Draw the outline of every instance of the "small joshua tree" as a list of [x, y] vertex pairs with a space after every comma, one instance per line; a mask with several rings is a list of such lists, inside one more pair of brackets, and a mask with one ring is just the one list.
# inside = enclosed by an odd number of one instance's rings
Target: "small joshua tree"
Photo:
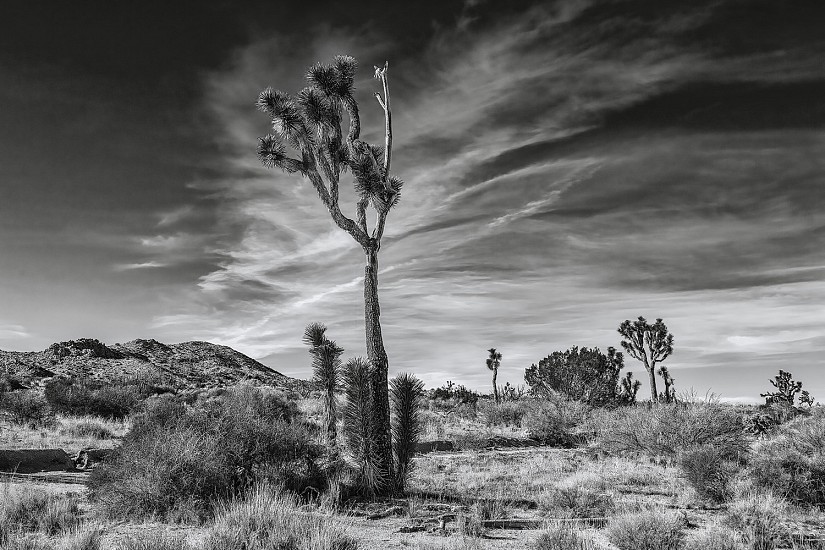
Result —
[[[272, 121], [273, 133], [259, 139], [258, 156], [265, 166], [278, 168], [287, 173], [300, 175], [309, 181], [336, 225], [351, 236], [361, 246], [366, 258], [364, 285], [366, 347], [374, 415], [372, 438], [374, 442], [373, 450], [382, 471], [388, 474], [392, 469], [392, 457], [388, 392], [388, 357], [383, 344], [378, 295], [378, 256], [388, 214], [399, 201], [402, 181], [391, 174], [392, 128], [387, 66], [375, 68], [375, 76], [382, 84], [383, 94], [374, 94], [386, 118], [384, 148], [360, 140], [361, 125], [358, 105], [354, 97], [354, 85], [358, 62], [350, 56], [336, 56], [330, 65], [319, 63], [309, 68], [307, 75], [308, 86], [293, 97], [284, 92], [268, 88], [260, 94], [257, 105]], [[347, 171], [352, 174], [357, 197], [355, 221], [342, 213], [339, 203], [339, 184], [341, 173]], [[375, 223], [370, 231], [367, 212], [371, 208], [375, 213]], [[344, 115], [349, 119], [346, 134], [342, 128]]]
[[618, 398], [620, 402], [627, 404], [632, 404], [636, 402], [638, 391], [641, 385], [640, 380], [634, 380], [632, 372], [628, 371], [625, 376], [621, 379], [619, 392], [618, 393]]
[[651, 399], [654, 404], [658, 401], [655, 372], [655, 366], [672, 354], [674, 338], [661, 318], [656, 320], [654, 324], [648, 324], [644, 317], [640, 316], [637, 321], [624, 320], [619, 327], [618, 331], [624, 339], [621, 344], [625, 351], [632, 357], [643, 362], [645, 368], [648, 373], [651, 390]]
[[398, 375], [390, 381], [390, 394], [393, 407], [392, 424], [392, 436], [395, 468], [393, 477], [396, 491], [403, 492], [408, 478], [412, 463], [412, 459], [423, 430], [423, 423], [421, 415], [421, 406], [424, 393], [424, 383], [413, 375], [404, 373]]
[[320, 323], [311, 323], [306, 328], [303, 338], [303, 342], [310, 347], [310, 354], [312, 358], [313, 380], [322, 392], [323, 398], [324, 422], [327, 442], [332, 453], [337, 453], [337, 401], [336, 392], [341, 389], [341, 371], [342, 367], [341, 356], [344, 350], [333, 341], [326, 338], [326, 326]]
[[502, 354], [494, 348], [488, 350], [489, 355], [486, 361], [487, 368], [493, 371], [492, 382], [494, 397], [497, 404], [499, 401], [499, 397], [497, 385], [497, 371], [501, 363]]
[[660, 401], [663, 401], [668, 404], [676, 402], [676, 391], [674, 386], [675, 380], [670, 374], [666, 366], [661, 366], [657, 372], [662, 377], [665, 387], [664, 392], [659, 397]]

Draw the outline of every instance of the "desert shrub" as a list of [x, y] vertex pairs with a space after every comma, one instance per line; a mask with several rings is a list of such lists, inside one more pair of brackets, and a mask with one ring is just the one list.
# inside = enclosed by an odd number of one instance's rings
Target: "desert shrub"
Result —
[[357, 542], [346, 535], [341, 527], [324, 517], [299, 510], [294, 499], [266, 485], [256, 485], [241, 498], [234, 499], [219, 506], [213, 523], [206, 534], [203, 550], [226, 550], [230, 549], [265, 550], [275, 549], [286, 550], [312, 549], [317, 550], [357, 550]]
[[430, 389], [427, 393], [427, 397], [431, 401], [430, 406], [436, 410], [444, 411], [455, 408], [458, 404], [466, 404], [475, 405], [479, 398], [479, 393], [469, 389], [462, 385], [456, 385], [452, 381], [448, 381], [445, 385], [438, 388]]
[[650, 456], [661, 456], [675, 459], [679, 452], [693, 450], [707, 445], [716, 447], [722, 458], [737, 461], [744, 460], [749, 450], [749, 442], [741, 415], [732, 407], [717, 403], [695, 403], [661, 404], [650, 407], [638, 406], [621, 408], [601, 417], [601, 421], [593, 428], [596, 433], [596, 445], [602, 449], [614, 452], [644, 453]]
[[144, 399], [150, 395], [140, 384], [123, 384], [113, 383], [105, 384], [99, 381], [84, 380], [54, 377], [46, 383], [44, 393], [49, 404], [56, 412], [68, 415], [88, 415], [109, 418], [122, 419], [129, 415]]
[[135, 418], [132, 429], [124, 438], [122, 446], [92, 473], [89, 482], [91, 498], [99, 503], [107, 515], [118, 517], [142, 517], [157, 515], [173, 521], [202, 520], [210, 514], [212, 501], [242, 491], [257, 480], [266, 480], [292, 491], [301, 492], [311, 487], [320, 490], [325, 483], [314, 461], [321, 453], [321, 448], [312, 443], [315, 434], [313, 427], [298, 418], [295, 405], [276, 395], [248, 386], [241, 387], [196, 402], [196, 406], [188, 406], [173, 399], [154, 400], [144, 413]]
[[57, 495], [33, 489], [28, 489], [12, 492], [7, 487], [0, 501], [0, 545], [22, 533], [38, 532], [48, 535], [53, 535], [73, 529], [80, 524], [80, 512], [78, 502], [76, 498], [63, 495]]
[[794, 420], [781, 428], [777, 434], [769, 440], [758, 444], [749, 468], [749, 474], [755, 485], [768, 488], [773, 494], [796, 504], [825, 507], [825, 417], [817, 407], [811, 416]]
[[467, 513], [459, 514], [456, 519], [457, 528], [459, 533], [466, 537], [479, 538], [485, 536], [486, 530], [483, 525], [484, 517], [481, 516], [482, 511], [476, 505]]
[[745, 550], [739, 536], [735, 532], [728, 528], [718, 525], [710, 525], [701, 530], [689, 534], [685, 542], [684, 550]]
[[546, 500], [548, 509], [561, 517], [582, 518], [604, 517], [612, 513], [615, 508], [615, 504], [610, 494], [597, 491], [577, 485], [571, 485], [567, 487], [554, 488]]
[[623, 355], [610, 346], [605, 355], [597, 348], [573, 347], [565, 351], [556, 351], [525, 370], [525, 380], [530, 389], [530, 394], [543, 396], [549, 393], [558, 393], [569, 399], [583, 402], [591, 406], [602, 406], [616, 403], [619, 399], [619, 372], [624, 368]]
[[37, 392], [33, 390], [23, 390], [3, 393], [0, 397], [0, 411], [13, 423], [22, 426], [27, 426], [33, 429], [52, 426], [55, 422], [55, 416], [47, 401]]
[[777, 401], [762, 405], [746, 414], [744, 420], [747, 431], [754, 435], [762, 437], [769, 436], [778, 432], [780, 427], [790, 422], [799, 417], [804, 417], [810, 415], [810, 409], [807, 408], [795, 407], [783, 401]]
[[83, 527], [71, 532], [63, 538], [62, 543], [58, 546], [58, 550], [101, 550], [101, 544], [100, 540], [101, 534], [101, 527], [97, 525], [85, 525]]
[[720, 503], [729, 499], [732, 495], [733, 490], [731, 485], [734, 477], [740, 470], [740, 464], [732, 460], [727, 450], [711, 444], [704, 444], [697, 447], [679, 452], [677, 462], [685, 477], [700, 497], [715, 503]]
[[592, 541], [580, 532], [570, 527], [561, 525], [556, 525], [539, 534], [539, 535], [530, 547], [535, 550], [594, 550], [597, 548]]
[[782, 518], [787, 508], [784, 502], [778, 498], [770, 494], [757, 493], [744, 496], [730, 503], [725, 521], [728, 526], [741, 533], [748, 550], [773, 550], [786, 539], [786, 533], [782, 523]]
[[683, 544], [685, 524], [681, 517], [674, 513], [650, 511], [623, 515], [611, 519], [606, 530], [609, 541], [621, 550], [680, 550]]
[[530, 404], [524, 400], [516, 400], [502, 401], [498, 403], [492, 400], [485, 399], [478, 402], [477, 407], [477, 411], [480, 418], [488, 427], [497, 426], [506, 426], [521, 427], [523, 419], [527, 413]]
[[530, 438], [538, 440], [550, 445], [569, 448], [582, 443], [585, 439], [576, 429], [584, 423], [589, 413], [589, 407], [580, 402], [554, 396], [544, 400], [536, 401], [527, 413], [523, 423]]

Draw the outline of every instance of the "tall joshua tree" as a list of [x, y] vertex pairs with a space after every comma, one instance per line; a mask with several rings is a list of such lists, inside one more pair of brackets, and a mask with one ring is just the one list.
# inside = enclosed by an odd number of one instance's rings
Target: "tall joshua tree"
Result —
[[[388, 359], [382, 339], [378, 293], [378, 255], [387, 217], [390, 211], [399, 201], [402, 181], [391, 174], [392, 130], [389, 88], [387, 78], [387, 63], [383, 68], [375, 67], [375, 78], [380, 80], [384, 92], [374, 94], [384, 113], [385, 123], [384, 146], [370, 144], [360, 139], [359, 107], [353, 95], [357, 61], [350, 56], [336, 56], [329, 65], [320, 63], [310, 67], [307, 73], [308, 86], [293, 96], [279, 90], [266, 89], [260, 95], [256, 106], [271, 118], [273, 133], [259, 139], [258, 155], [265, 166], [278, 168], [287, 173], [299, 175], [309, 180], [336, 225], [350, 235], [362, 248], [365, 255], [364, 293], [366, 346], [375, 421], [372, 435], [379, 468], [388, 474], [392, 471], [392, 456], [388, 391]], [[339, 205], [339, 184], [341, 173], [348, 171], [352, 174], [357, 197], [355, 221], [343, 214]], [[368, 228], [367, 209], [374, 209], [375, 219], [372, 229]], [[344, 116], [348, 118], [347, 133], [342, 129]]]
[[651, 399], [655, 404], [658, 400], [655, 372], [655, 366], [672, 354], [674, 338], [660, 317], [654, 324], [650, 324], [641, 316], [635, 321], [626, 320], [619, 326], [618, 331], [624, 339], [621, 344], [625, 351], [632, 357], [643, 362], [645, 368], [648, 372], [651, 392]]
[[488, 350], [489, 355], [485, 362], [487, 366], [493, 373], [492, 381], [494, 397], [497, 404], [499, 401], [499, 397], [497, 385], [497, 371], [501, 363], [502, 354], [494, 348]]

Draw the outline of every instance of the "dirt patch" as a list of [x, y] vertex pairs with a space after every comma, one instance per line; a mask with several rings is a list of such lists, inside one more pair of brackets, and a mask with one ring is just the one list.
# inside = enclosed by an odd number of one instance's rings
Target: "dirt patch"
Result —
[[20, 450], [0, 450], [0, 471], [5, 472], [30, 473], [60, 471], [74, 471], [74, 464], [70, 456], [61, 449], [22, 449]]

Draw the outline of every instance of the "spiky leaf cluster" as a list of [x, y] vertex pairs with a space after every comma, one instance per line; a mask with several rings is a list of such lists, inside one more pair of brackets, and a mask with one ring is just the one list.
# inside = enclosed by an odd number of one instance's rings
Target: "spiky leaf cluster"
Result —
[[374, 494], [380, 491], [385, 484], [388, 472], [382, 471], [374, 438], [374, 424], [379, 420], [375, 413], [371, 382], [369, 361], [359, 357], [347, 361], [344, 371], [346, 402], [344, 410], [344, 434], [348, 450], [357, 466], [362, 487]]
[[326, 338], [326, 326], [318, 322], [307, 325], [302, 341], [310, 347], [309, 351], [312, 358], [313, 381], [322, 393], [324, 424], [326, 428], [327, 442], [333, 450], [337, 444], [337, 399], [336, 394], [341, 388], [341, 378], [342, 364], [341, 360], [344, 350], [333, 341]]
[[625, 320], [620, 326], [618, 331], [625, 339], [621, 343], [624, 350], [632, 357], [640, 361], [645, 361], [651, 370], [656, 363], [663, 360], [673, 353], [674, 338], [661, 318], [657, 319], [654, 324], [649, 324], [644, 317], [640, 316], [636, 321]]
[[423, 421], [421, 413], [424, 390], [423, 382], [411, 374], [403, 373], [392, 379], [390, 383], [390, 395], [392, 403], [392, 420], [391, 429], [395, 471], [393, 475], [397, 491], [403, 491], [411, 468], [413, 455], [423, 432]]
[[[269, 116], [272, 122], [273, 132], [259, 140], [258, 155], [264, 166], [278, 168], [290, 173], [299, 172], [310, 179], [327, 206], [337, 207], [338, 193], [337, 188], [341, 173], [348, 170], [353, 174], [353, 185], [363, 208], [368, 204], [383, 216], [399, 202], [403, 183], [400, 179], [389, 174], [384, 162], [384, 148], [359, 140], [360, 122], [357, 105], [353, 96], [357, 61], [350, 56], [336, 56], [330, 64], [318, 63], [309, 68], [306, 76], [308, 85], [293, 97], [282, 91], [268, 88], [261, 93], [257, 102], [258, 108]], [[342, 129], [344, 112], [350, 116], [349, 132], [345, 135]], [[287, 145], [297, 153], [291, 159]]]

